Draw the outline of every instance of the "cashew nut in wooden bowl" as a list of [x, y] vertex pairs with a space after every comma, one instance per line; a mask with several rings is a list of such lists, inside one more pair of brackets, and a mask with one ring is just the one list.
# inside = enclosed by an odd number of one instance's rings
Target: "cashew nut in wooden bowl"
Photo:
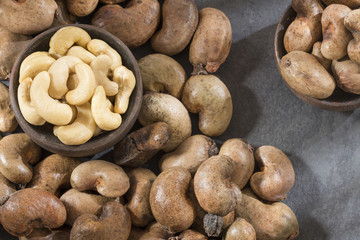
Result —
[[[351, 111], [355, 109], [360, 107], [360, 95], [355, 94], [346, 92], [342, 90], [338, 87], [336, 87], [333, 93], [328, 97], [320, 99], [303, 94], [291, 88], [284, 78], [283, 77], [284, 81], [293, 93], [300, 99], [306, 103], [310, 104], [316, 107], [322, 108], [327, 110], [338, 111]], [[285, 11], [278, 24], [275, 35], [274, 44], [274, 48], [275, 56], [277, 67], [281, 74], [281, 58], [287, 54], [284, 45], [284, 39], [285, 33], [291, 23], [293, 22], [297, 15], [294, 9], [290, 5]], [[304, 43], [304, 40], [300, 41]]]
[[120, 127], [110, 131], [104, 131], [100, 134], [91, 138], [85, 143], [78, 145], [67, 145], [61, 142], [54, 134], [53, 129], [53, 125], [48, 123], [44, 125], [38, 126], [30, 124], [26, 121], [20, 110], [18, 99], [18, 93], [20, 69], [20, 65], [26, 57], [35, 52], [42, 51], [49, 51], [49, 43], [51, 38], [61, 27], [52, 28], [36, 36], [22, 51], [14, 64], [10, 80], [10, 96], [11, 102], [16, 118], [24, 132], [28, 134], [35, 143], [44, 148], [52, 152], [58, 153], [65, 156], [76, 157], [90, 156], [107, 149], [114, 145], [126, 136], [134, 124], [138, 116], [141, 106], [143, 89], [140, 71], [136, 60], [131, 52], [124, 43], [111, 34], [104, 30], [93, 26], [83, 24], [67, 25], [70, 26], [75, 26], [83, 29], [90, 35], [91, 39], [98, 39], [102, 40], [119, 53], [122, 59], [122, 64], [127, 68], [133, 72], [136, 79], [135, 87], [130, 97], [127, 111], [121, 115], [122, 121]]

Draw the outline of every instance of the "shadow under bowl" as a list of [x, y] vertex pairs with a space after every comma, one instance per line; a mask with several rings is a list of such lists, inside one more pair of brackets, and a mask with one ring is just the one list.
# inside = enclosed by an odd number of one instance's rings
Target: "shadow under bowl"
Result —
[[22, 115], [18, 103], [18, 96], [17, 92], [19, 84], [19, 69], [22, 62], [27, 56], [36, 51], [49, 51], [49, 41], [55, 32], [64, 26], [52, 28], [40, 34], [30, 41], [28, 45], [21, 51], [13, 67], [10, 79], [9, 87], [11, 104], [16, 118], [23, 131], [37, 144], [48, 151], [71, 157], [81, 157], [90, 156], [110, 148], [124, 138], [131, 129], [138, 117], [141, 106], [143, 91], [141, 76], [137, 61], [127, 46], [120, 40], [111, 34], [104, 30], [90, 25], [80, 24], [74, 24], [66, 26], [73, 26], [79, 27], [88, 32], [92, 39], [99, 39], [103, 40], [113, 48], [121, 55], [123, 64], [125, 66], [133, 72], [136, 78], [136, 86], [131, 95], [127, 112], [122, 115], [122, 123], [119, 128], [111, 131], [105, 131], [99, 135], [92, 138], [84, 144], [71, 146], [63, 144], [53, 133], [53, 125], [47, 123], [42, 126], [35, 126], [28, 123]]
[[[331, 96], [325, 99], [318, 99], [308, 96], [302, 94], [294, 90], [288, 86], [291, 91], [300, 99], [304, 102], [323, 109], [335, 111], [351, 111], [360, 107], [360, 95], [349, 93], [346, 92], [337, 87], [334, 92]], [[280, 65], [281, 59], [287, 53], [284, 47], [283, 41], [285, 33], [288, 27], [293, 21], [296, 17], [296, 13], [290, 5], [285, 11], [278, 24], [276, 29], [274, 43], [274, 50], [277, 68], [281, 75]], [[288, 85], [285, 80], [283, 81]]]

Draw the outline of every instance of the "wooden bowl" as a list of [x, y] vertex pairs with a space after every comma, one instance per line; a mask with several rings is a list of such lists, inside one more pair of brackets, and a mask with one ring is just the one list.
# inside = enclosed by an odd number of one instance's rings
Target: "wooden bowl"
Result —
[[[327, 110], [340, 111], [351, 111], [355, 109], [360, 107], [360, 95], [353, 94], [349, 93], [343, 91], [337, 87], [334, 92], [331, 96], [325, 99], [318, 99], [308, 96], [302, 94], [295, 91], [288, 86], [293, 93], [299, 98], [303, 101], [316, 107], [322, 108]], [[296, 17], [296, 13], [290, 5], [285, 11], [279, 22], [277, 26], [274, 42], [274, 49], [277, 67], [279, 72], [281, 73], [280, 66], [281, 58], [287, 53], [284, 47], [283, 41], [285, 33], [288, 27], [295, 18]], [[284, 80], [285, 84], [287, 82]]]
[[60, 27], [51, 28], [35, 37], [19, 55], [13, 67], [10, 79], [10, 101], [17, 120], [24, 132], [28, 134], [35, 143], [49, 151], [60, 154], [65, 156], [78, 157], [90, 156], [105, 150], [111, 147], [125, 137], [134, 124], [138, 116], [141, 106], [143, 91], [142, 82], [139, 68], [136, 59], [126, 45], [120, 40], [111, 34], [104, 30], [90, 25], [78, 24], [72, 26], [79, 27], [87, 31], [92, 38], [102, 39], [106, 42], [120, 54], [124, 65], [133, 72], [136, 78], [136, 85], [129, 102], [129, 106], [127, 112], [122, 115], [122, 123], [119, 128], [112, 131], [105, 131], [101, 134], [92, 138], [87, 142], [81, 145], [71, 146], [63, 144], [53, 133], [53, 125], [47, 123], [42, 126], [35, 126], [28, 123], [23, 117], [20, 111], [18, 103], [17, 95], [19, 72], [20, 65], [24, 58], [36, 51], [48, 51], [50, 38]]

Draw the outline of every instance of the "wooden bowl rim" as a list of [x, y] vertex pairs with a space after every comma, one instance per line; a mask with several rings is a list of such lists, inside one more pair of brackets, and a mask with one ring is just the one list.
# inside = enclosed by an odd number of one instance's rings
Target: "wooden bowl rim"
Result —
[[[72, 24], [68, 25], [51, 28], [41, 33], [31, 40], [25, 48], [19, 54], [12, 69], [9, 85], [10, 101], [16, 118], [20, 126], [25, 133], [29, 135], [32, 140], [37, 144], [48, 151], [71, 157], [81, 157], [90, 156], [103, 151], [113, 146], [126, 136], [136, 121], [140, 111], [142, 101], [143, 89], [140, 71], [137, 61], [132, 53], [126, 45], [119, 39], [105, 30], [91, 25], [83, 24]], [[17, 99], [18, 75], [20, 65], [28, 51], [35, 45], [35, 48], [41, 48], [41, 40], [46, 36], [51, 35], [59, 29], [68, 26], [74, 26], [79, 27], [88, 32], [90, 36], [94, 35], [102, 35], [101, 39], [105, 41], [113, 47], [116, 45], [115, 49], [121, 49], [121, 56], [123, 60], [128, 63], [126, 66], [133, 71], [136, 78], [136, 85], [130, 99], [128, 111], [122, 116], [123, 120], [120, 127], [111, 131], [106, 131], [98, 136], [92, 138], [84, 144], [71, 146], [63, 144], [51, 131], [47, 131], [51, 134], [46, 135], [41, 132], [40, 131], [43, 126], [34, 126], [28, 123], [23, 117], [20, 111]]]
[[[281, 77], [285, 83], [293, 93], [295, 95], [300, 99], [305, 102], [312, 105], [323, 109], [335, 111], [351, 111], [356, 109], [360, 107], [360, 95], [356, 96], [356, 99], [345, 101], [335, 101], [331, 99], [331, 97], [324, 99], [318, 99], [308, 96], [302, 94], [297, 92], [288, 85], [282, 76]], [[286, 9], [281, 18], [277, 26], [274, 39], [274, 52], [276, 63], [277, 68], [280, 74], [281, 76], [280, 64], [282, 56], [281, 52], [283, 48], [284, 50], [283, 41], [284, 35], [287, 28], [290, 24], [292, 20], [296, 17], [296, 12], [292, 8], [290, 4]], [[344, 92], [344, 94], [352, 95], [356, 95], [354, 94]]]

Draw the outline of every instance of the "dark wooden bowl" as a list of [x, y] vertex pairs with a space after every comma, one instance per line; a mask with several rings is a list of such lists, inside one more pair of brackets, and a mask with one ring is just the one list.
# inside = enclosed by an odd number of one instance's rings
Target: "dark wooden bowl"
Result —
[[53, 125], [47, 123], [42, 126], [34, 126], [28, 123], [23, 117], [20, 111], [18, 103], [17, 95], [19, 72], [20, 65], [24, 58], [30, 54], [37, 51], [48, 51], [50, 38], [60, 27], [51, 28], [35, 37], [19, 55], [13, 67], [10, 79], [10, 96], [11, 104], [17, 120], [24, 132], [28, 134], [35, 143], [49, 151], [60, 154], [65, 156], [78, 157], [90, 156], [105, 150], [111, 147], [122, 139], [130, 130], [134, 124], [138, 116], [141, 106], [143, 90], [140, 72], [136, 59], [126, 45], [120, 40], [111, 34], [104, 30], [90, 25], [80, 24], [73, 25], [79, 27], [87, 31], [92, 38], [102, 39], [106, 42], [120, 54], [124, 65], [133, 72], [136, 78], [136, 86], [131, 96], [128, 109], [126, 113], [121, 116], [123, 120], [120, 127], [112, 131], [106, 131], [99, 135], [90, 139], [89, 141], [81, 145], [71, 146], [63, 144], [53, 133]]
[[[316, 107], [322, 108], [327, 110], [340, 111], [351, 111], [355, 109], [360, 107], [360, 95], [353, 94], [345, 92], [338, 88], [336, 88], [333, 94], [329, 97], [325, 99], [318, 99], [304, 95], [295, 91], [288, 86], [293, 93], [299, 98], [303, 101]], [[285, 11], [278, 24], [275, 35], [274, 44], [274, 49], [277, 67], [279, 72], [281, 73], [280, 66], [281, 58], [287, 53], [284, 47], [283, 41], [285, 32], [288, 27], [295, 18], [296, 17], [296, 13], [290, 5]], [[285, 84], [287, 82], [284, 80]]]

